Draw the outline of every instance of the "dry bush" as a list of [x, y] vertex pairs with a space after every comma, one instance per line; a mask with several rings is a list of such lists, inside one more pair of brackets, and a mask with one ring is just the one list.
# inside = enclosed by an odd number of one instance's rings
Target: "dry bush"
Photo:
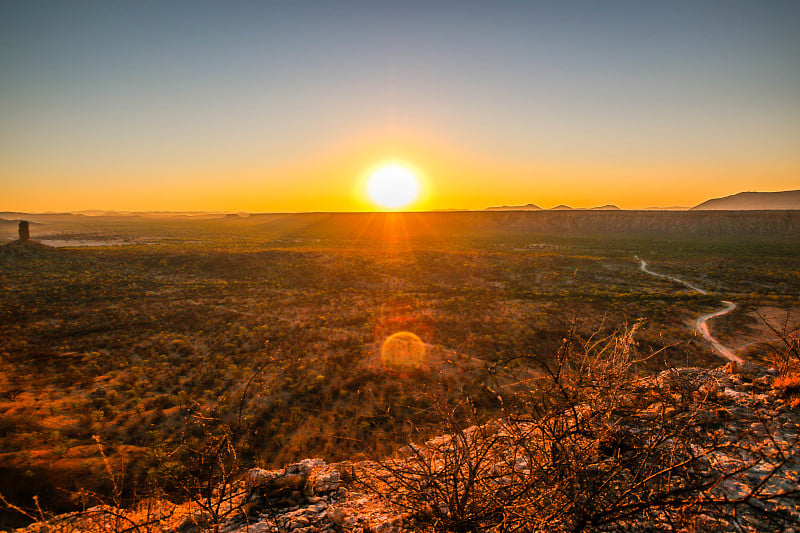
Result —
[[791, 373], [790, 374], [782, 375], [777, 377], [773, 380], [772, 387], [780, 391], [785, 395], [790, 396], [800, 394], [800, 373]]
[[[376, 460], [358, 475], [361, 483], [396, 507], [415, 516], [419, 530], [468, 532], [557, 531], [602, 531], [650, 528], [663, 530], [725, 528], [727, 515], [741, 511], [761, 524], [787, 524], [794, 520], [770, 503], [798, 497], [796, 488], [775, 488], [768, 483], [786, 464], [797, 459], [796, 443], [776, 457], [754, 439], [734, 443], [710, 429], [707, 411], [688, 406], [688, 401], [705, 402], [714, 395], [677, 373], [666, 391], [634, 380], [634, 326], [611, 336], [582, 340], [573, 335], [566, 338], [553, 363], [538, 363], [543, 377], [503, 418], [462, 429], [471, 412], [468, 400], [439, 411], [451, 430], [449, 435], [420, 444], [411, 443], [392, 458]], [[734, 498], [718, 490], [722, 483], [755, 472], [762, 481]], [[642, 397], [656, 398], [660, 395], [675, 405], [642, 404]]]
[[760, 313], [756, 312], [759, 317], [778, 339], [777, 345], [768, 345], [770, 359], [772, 363], [781, 375], [800, 371], [800, 319], [798, 316], [798, 312], [795, 308], [794, 312], [788, 309], [783, 319], [777, 324], [773, 323]]

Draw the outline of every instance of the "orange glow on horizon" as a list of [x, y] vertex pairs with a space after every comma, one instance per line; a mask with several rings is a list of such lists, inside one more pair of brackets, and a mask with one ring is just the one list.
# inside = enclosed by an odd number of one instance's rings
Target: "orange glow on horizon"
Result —
[[0, 211], [39, 212], [95, 209], [127, 211], [332, 212], [376, 212], [376, 204], [366, 193], [371, 161], [402, 162], [412, 170], [420, 184], [418, 197], [409, 206], [393, 208], [412, 211], [451, 209], [480, 210], [490, 206], [535, 204], [545, 209], [562, 203], [580, 209], [613, 203], [623, 209], [696, 205], [708, 199], [754, 189], [759, 176], [774, 176], [766, 190], [788, 190], [797, 188], [796, 178], [800, 162], [694, 161], [665, 161], [631, 158], [621, 161], [572, 161], [540, 157], [521, 158], [446, 141], [452, 132], [436, 131], [431, 127], [425, 131], [414, 129], [387, 132], [366, 130], [323, 146], [302, 157], [289, 156], [275, 161], [247, 159], [175, 164], [152, 161], [116, 168], [111, 165], [66, 170], [48, 164], [8, 169], [15, 179], [5, 185]]

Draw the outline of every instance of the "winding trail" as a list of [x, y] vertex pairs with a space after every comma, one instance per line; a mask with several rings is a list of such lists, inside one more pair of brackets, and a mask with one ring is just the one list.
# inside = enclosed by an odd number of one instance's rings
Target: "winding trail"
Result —
[[708, 291], [706, 291], [684, 280], [668, 275], [660, 273], [650, 270], [647, 266], [647, 262], [637, 257], [635, 258], [640, 261], [640, 269], [645, 272], [654, 276], [666, 279], [668, 279], [681, 284], [699, 293], [704, 295], [708, 295]]
[[[695, 330], [702, 335], [721, 356], [729, 360], [738, 364], [744, 364], [743, 360], [711, 334], [708, 324], [709, 320], [726, 314], [732, 311], [737, 307], [735, 303], [729, 301], [723, 300], [724, 307], [713, 312], [700, 316], [696, 321], [695, 326]], [[686, 281], [679, 278], [653, 271], [648, 268], [646, 261], [637, 256], [635, 257], [640, 263], [640, 269], [644, 272], [654, 276], [670, 280], [681, 284], [703, 295], [708, 295], [709, 292]]]
[[736, 356], [732, 350], [722, 344], [714, 337], [710, 333], [707, 321], [711, 319], [728, 313], [737, 307], [735, 303], [723, 300], [725, 307], [721, 309], [708, 314], [703, 315], [697, 319], [695, 329], [701, 333], [705, 339], [709, 341], [714, 349], [724, 357], [731, 361], [741, 364], [744, 362], [740, 357]]

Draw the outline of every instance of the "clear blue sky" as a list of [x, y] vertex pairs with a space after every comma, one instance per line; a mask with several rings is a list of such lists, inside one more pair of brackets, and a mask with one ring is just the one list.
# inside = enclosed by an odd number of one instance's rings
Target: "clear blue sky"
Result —
[[0, 189], [0, 210], [67, 210], [71, 209], [344, 210], [359, 208], [351, 192], [359, 173], [382, 157], [401, 158], [420, 169], [432, 185], [428, 208], [478, 208], [498, 203], [597, 205], [611, 202], [628, 208], [676, 204], [687, 205], [742, 190], [800, 189], [800, 2], [433, 2], [78, 2], [20, 1], [0, 3]]

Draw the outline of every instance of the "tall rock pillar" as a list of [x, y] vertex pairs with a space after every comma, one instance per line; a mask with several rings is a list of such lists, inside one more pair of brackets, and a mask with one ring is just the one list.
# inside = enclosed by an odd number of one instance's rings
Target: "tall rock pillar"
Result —
[[24, 220], [19, 222], [19, 240], [23, 242], [28, 241], [30, 237], [29, 230], [29, 222]]

